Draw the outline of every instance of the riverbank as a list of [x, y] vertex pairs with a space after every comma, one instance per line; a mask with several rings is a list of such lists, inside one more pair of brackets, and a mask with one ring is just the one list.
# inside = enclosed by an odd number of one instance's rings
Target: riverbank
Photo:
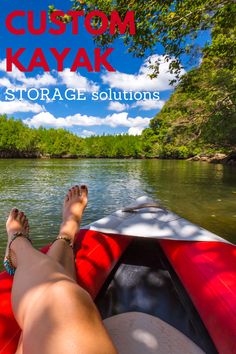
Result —
[[141, 160], [139, 159], [147, 160], [151, 159], [166, 160], [184, 160], [196, 162], [204, 162], [216, 164], [223, 164], [232, 166], [236, 166], [236, 150], [228, 154], [219, 153], [209, 154], [202, 154], [196, 155], [190, 158], [185, 158], [167, 157], [169, 158], [161, 157], [149, 157], [141, 156], [137, 157], [127, 156], [119, 156], [115, 157], [107, 156], [82, 156], [74, 154], [68, 154], [64, 155], [56, 154], [46, 154], [44, 155], [38, 152], [24, 152], [16, 151], [12, 152], [8, 151], [0, 151], [0, 159], [43, 159], [105, 159], [122, 159], [126, 160], [130, 159], [134, 159]]
[[197, 155], [193, 157], [188, 159], [190, 161], [198, 161], [212, 163], [216, 164], [219, 163], [232, 166], [236, 166], [236, 151], [234, 151], [229, 154], [218, 153], [214, 154], [203, 154]]

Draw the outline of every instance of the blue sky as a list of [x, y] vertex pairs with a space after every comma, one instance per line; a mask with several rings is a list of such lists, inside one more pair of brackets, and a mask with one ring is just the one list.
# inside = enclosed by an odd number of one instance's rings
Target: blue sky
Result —
[[[66, 33], [59, 36], [54, 36], [47, 33], [39, 36], [28, 34], [22, 36], [10, 34], [5, 27], [5, 20], [7, 15], [14, 10], [34, 11], [36, 18], [40, 11], [45, 10], [53, 3], [55, 7], [66, 11], [70, 5], [70, 1], [41, 1], [23, 0], [19, 2], [2, 0], [0, 6], [1, 14], [0, 37], [1, 42], [0, 61], [0, 113], [5, 113], [17, 119], [21, 119], [31, 127], [37, 127], [41, 125], [46, 127], [65, 128], [81, 136], [108, 133], [115, 134], [119, 133], [140, 134], [143, 129], [148, 126], [149, 121], [162, 107], [173, 91], [173, 87], [169, 86], [170, 75], [167, 71], [168, 66], [164, 61], [160, 68], [160, 75], [157, 79], [151, 80], [147, 77], [149, 70], [145, 62], [147, 58], [138, 59], [127, 53], [127, 49], [119, 39], [112, 45], [115, 49], [109, 58], [110, 64], [117, 70], [113, 74], [104, 69], [99, 73], [90, 73], [84, 68], [75, 73], [71, 73], [69, 69], [79, 48], [84, 47], [93, 63], [93, 51], [96, 46], [91, 35], [87, 33], [83, 27], [83, 21], [80, 21], [80, 34], [76, 36], [71, 34], [69, 25]], [[10, 47], [15, 51], [23, 46], [27, 50], [20, 60], [24, 66], [28, 66], [31, 57], [35, 48], [42, 47], [51, 69], [51, 73], [44, 73], [42, 69], [37, 69], [30, 73], [22, 73], [15, 68], [12, 73], [7, 73], [5, 67], [6, 48]], [[50, 99], [57, 88], [64, 98], [64, 91], [69, 88], [76, 89], [84, 89], [86, 100], [57, 100], [53, 101], [31, 100], [24, 93], [24, 100], [20, 101], [17, 91], [21, 87], [28, 91], [33, 88], [39, 90], [46, 89], [50, 90]], [[153, 98], [154, 92], [159, 92], [159, 100], [146, 100], [142, 93], [142, 100], [96, 100], [92, 100], [92, 92], [99, 94], [110, 90], [111, 94], [125, 91], [138, 92], [150, 92], [149, 96]], [[48, 49], [54, 47], [60, 51], [69, 46], [72, 50], [65, 61], [65, 70], [59, 74], [56, 70], [56, 62]], [[14, 100], [6, 101], [6, 89], [16, 90]], [[16, 26], [27, 28], [25, 18], [13, 21]], [[162, 58], [162, 47], [156, 46], [155, 55], [151, 59]], [[198, 40], [201, 44], [209, 39], [209, 34], [201, 34]]]

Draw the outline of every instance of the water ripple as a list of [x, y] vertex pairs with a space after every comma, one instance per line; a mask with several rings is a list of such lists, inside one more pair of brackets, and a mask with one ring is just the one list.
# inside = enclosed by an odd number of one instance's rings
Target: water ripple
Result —
[[235, 169], [218, 165], [214, 165], [181, 161], [133, 160], [114, 160], [90, 159], [83, 160], [0, 160], [0, 205], [1, 209], [0, 222], [0, 252], [3, 256], [5, 245], [5, 221], [11, 208], [16, 207], [25, 211], [30, 220], [31, 230], [36, 246], [40, 247], [56, 236], [60, 223], [62, 202], [68, 188], [75, 184], [84, 183], [89, 186], [89, 203], [84, 216], [83, 224], [86, 224], [103, 216], [131, 202], [139, 196], [146, 194], [152, 197], [161, 199], [163, 203], [177, 213], [235, 243], [236, 225], [236, 180]]

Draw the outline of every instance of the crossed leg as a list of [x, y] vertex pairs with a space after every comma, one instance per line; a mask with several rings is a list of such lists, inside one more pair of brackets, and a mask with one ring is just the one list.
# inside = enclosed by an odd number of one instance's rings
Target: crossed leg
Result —
[[[33, 248], [27, 238], [19, 237], [11, 244], [12, 256], [16, 269], [12, 291], [12, 306], [15, 317], [22, 331], [22, 337], [16, 354], [63, 354], [67, 353], [76, 354], [113, 354], [117, 353], [103, 325], [97, 310], [88, 293], [75, 283], [75, 273], [74, 258], [72, 248], [66, 243], [64, 239], [60, 239], [53, 243], [47, 255], [45, 255]], [[60, 229], [59, 236], [70, 238], [72, 245], [77, 232], [82, 215], [87, 203], [87, 190], [85, 186], [81, 188], [75, 186], [68, 193], [64, 202], [63, 215], [63, 222]], [[9, 242], [15, 232], [28, 232], [28, 222], [23, 212], [13, 209], [10, 214], [7, 223]]]

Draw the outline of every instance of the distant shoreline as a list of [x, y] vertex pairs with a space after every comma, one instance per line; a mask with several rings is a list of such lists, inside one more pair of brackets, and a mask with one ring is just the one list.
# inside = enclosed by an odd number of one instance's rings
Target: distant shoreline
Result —
[[122, 156], [118, 157], [100, 156], [92, 156], [66, 155], [43, 155], [39, 153], [33, 153], [13, 152], [15, 153], [4, 151], [6, 152], [0, 151], [0, 159], [4, 160], [11, 159], [40, 159], [44, 160], [57, 159], [67, 160], [72, 159], [70, 160], [83, 159], [111, 159], [116, 160], [120, 159], [127, 160], [181, 160], [197, 162], [205, 162], [217, 164], [218, 163], [232, 166], [236, 166], [236, 150], [227, 155], [222, 153], [208, 154], [202, 154], [194, 156], [190, 158], [182, 158], [170, 157], [166, 158], [162, 157], [142, 157]]

